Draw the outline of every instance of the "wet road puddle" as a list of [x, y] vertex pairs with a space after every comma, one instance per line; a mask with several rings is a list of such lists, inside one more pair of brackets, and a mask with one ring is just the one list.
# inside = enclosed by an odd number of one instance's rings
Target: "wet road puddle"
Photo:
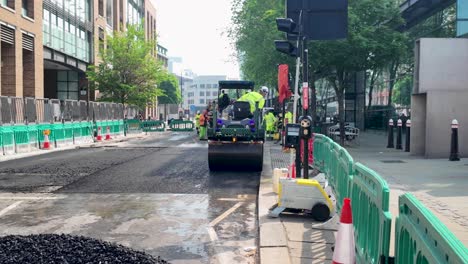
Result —
[[118, 243], [169, 260], [174, 263], [255, 263], [255, 250], [244, 250], [255, 248], [256, 244], [255, 195], [231, 197], [215, 197], [208, 194], [72, 194], [68, 195], [42, 194], [17, 194], [2, 193], [0, 197], [0, 235], [16, 234], [21, 235], [47, 233], [82, 235]]

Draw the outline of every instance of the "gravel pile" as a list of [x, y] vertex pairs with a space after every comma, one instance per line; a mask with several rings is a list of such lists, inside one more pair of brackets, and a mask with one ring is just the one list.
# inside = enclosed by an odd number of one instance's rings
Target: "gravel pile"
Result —
[[0, 237], [0, 263], [61, 263], [59, 264], [67, 263], [72, 264], [91, 263], [108, 264], [119, 263], [164, 264], [169, 262], [163, 260], [159, 257], [156, 258], [150, 255], [124, 247], [123, 246], [90, 238], [79, 236], [48, 234], [41, 234], [39, 235], [18, 236], [14, 235]]

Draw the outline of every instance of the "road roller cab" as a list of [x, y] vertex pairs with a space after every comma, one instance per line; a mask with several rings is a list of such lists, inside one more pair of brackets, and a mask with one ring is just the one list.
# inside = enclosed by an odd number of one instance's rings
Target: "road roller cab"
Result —
[[[212, 124], [208, 129], [208, 161], [210, 170], [234, 170], [261, 171], [263, 163], [263, 155], [264, 129], [261, 122], [262, 118], [261, 110], [257, 106], [252, 114], [250, 102], [240, 101], [231, 102], [228, 107], [223, 107], [223, 112], [218, 112], [218, 106], [213, 107], [213, 120]], [[254, 83], [249, 81], [219, 81], [219, 95], [223, 89], [231, 98], [238, 98], [245, 93], [254, 90]]]

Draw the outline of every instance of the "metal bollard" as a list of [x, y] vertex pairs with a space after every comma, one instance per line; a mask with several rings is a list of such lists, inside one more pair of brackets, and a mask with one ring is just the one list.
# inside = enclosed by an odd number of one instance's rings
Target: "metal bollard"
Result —
[[458, 150], [458, 121], [455, 119], [454, 119], [451, 124], [452, 131], [451, 138], [451, 147], [449, 161], [458, 161], [460, 160]]
[[406, 133], [405, 148], [405, 152], [410, 152], [410, 137], [411, 125], [411, 121], [409, 118], [406, 123]]
[[393, 119], [391, 119], [389, 120], [388, 135], [388, 139], [387, 148], [394, 148], [394, 143], [393, 128], [394, 124], [393, 123]]
[[401, 150], [402, 148], [402, 120], [400, 119], [398, 119], [397, 124], [397, 136], [396, 149], [397, 149]]

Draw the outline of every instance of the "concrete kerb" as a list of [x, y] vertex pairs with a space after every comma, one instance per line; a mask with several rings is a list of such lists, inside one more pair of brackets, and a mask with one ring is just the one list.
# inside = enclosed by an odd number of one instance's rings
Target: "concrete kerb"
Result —
[[108, 141], [96, 142], [90, 143], [86, 143], [55, 148], [48, 150], [44, 150], [42, 149], [31, 152], [25, 153], [6, 155], [0, 156], [0, 162], [19, 159], [29, 157], [42, 155], [54, 152], [83, 148], [96, 147], [108, 145], [123, 142], [129, 141], [129, 140], [141, 137], [148, 137], [143, 133], [135, 134], [114, 138]]
[[272, 190], [272, 173], [271, 164], [270, 147], [265, 143], [264, 155], [263, 170], [261, 175], [258, 198], [258, 215], [259, 237], [259, 241], [260, 263], [269, 264], [289, 264], [291, 262], [286, 233], [282, 224], [280, 218], [272, 218], [268, 217], [269, 209], [272, 206], [276, 203], [276, 195]]

